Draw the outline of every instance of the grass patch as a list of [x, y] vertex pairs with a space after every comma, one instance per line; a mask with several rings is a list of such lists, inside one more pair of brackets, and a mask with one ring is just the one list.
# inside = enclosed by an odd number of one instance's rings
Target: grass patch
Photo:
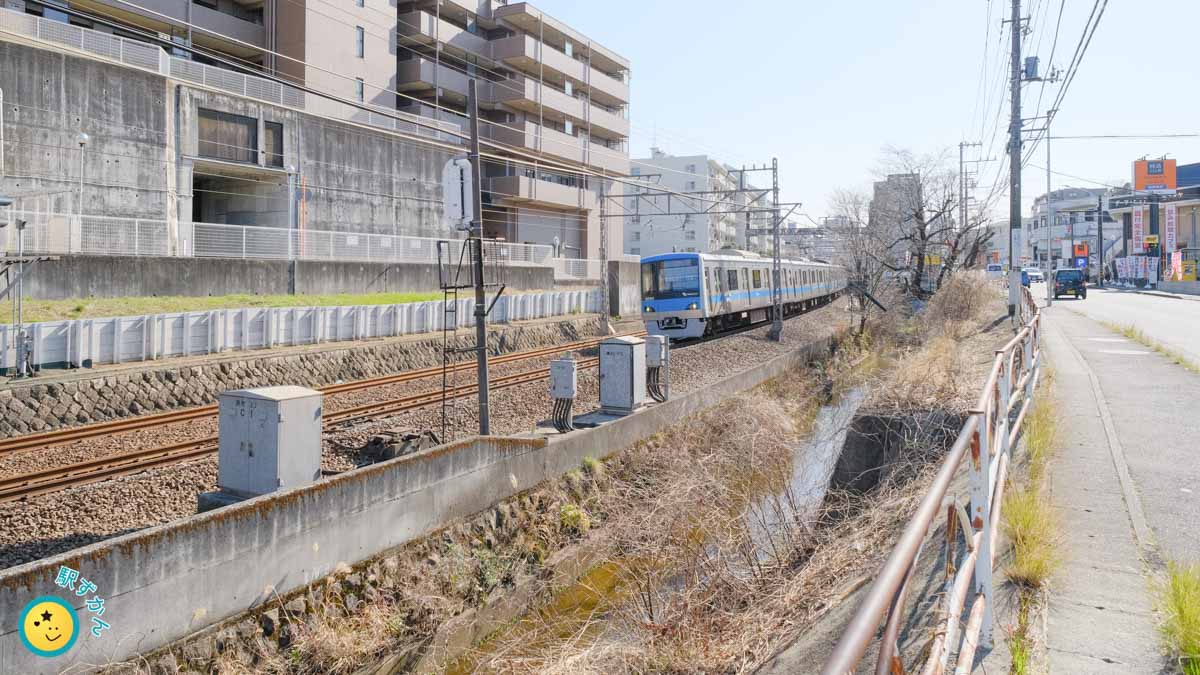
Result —
[[[264, 307], [293, 307], [355, 305], [380, 305], [437, 300], [443, 297], [442, 292], [427, 292], [382, 293], [366, 294], [274, 295], [235, 294], [231, 295], [191, 297], [177, 296], [41, 300], [25, 299], [23, 308], [25, 321], [32, 322], [167, 313], [224, 309]], [[12, 302], [0, 302], [0, 324], [10, 322], [12, 317]]]
[[1107, 328], [1122, 335], [1127, 338], [1151, 349], [1175, 363], [1194, 373], [1200, 374], [1200, 364], [1195, 362], [1145, 334], [1141, 329], [1132, 324], [1124, 325], [1111, 322], [1102, 322]]
[[1180, 671], [1188, 675], [1200, 675], [1200, 564], [1183, 564], [1171, 562], [1168, 566], [1168, 577], [1158, 589], [1158, 601], [1161, 618], [1160, 631], [1165, 649], [1173, 658], [1177, 659]]
[[1031, 485], [1022, 488], [1009, 490], [1003, 499], [1004, 531], [1013, 543], [1013, 557], [1006, 569], [1006, 574], [1011, 581], [1021, 587], [1031, 589], [1042, 589], [1061, 561], [1058, 549], [1059, 540], [1057, 520], [1048, 501], [1044, 499], [1039, 489]]

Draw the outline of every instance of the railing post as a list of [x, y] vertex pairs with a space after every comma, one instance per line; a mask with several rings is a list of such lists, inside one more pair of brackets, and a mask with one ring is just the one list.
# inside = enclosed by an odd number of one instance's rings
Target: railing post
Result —
[[244, 259], [246, 258], [246, 251], [247, 247], [246, 242], [246, 228], [244, 225], [241, 229], [242, 238], [241, 253], [242, 253], [241, 258]]
[[1024, 394], [1027, 402], [1032, 402], [1034, 393], [1034, 372], [1035, 358], [1034, 351], [1037, 347], [1037, 335], [1040, 325], [1031, 323], [1023, 345], [1023, 352], [1024, 372], [1028, 374], [1025, 387]]
[[989, 402], [983, 410], [973, 411], [977, 416], [976, 431], [972, 438], [969, 471], [971, 498], [971, 520], [974, 530], [982, 533], [975, 563], [975, 591], [984, 595], [984, 615], [980, 638], [983, 645], [990, 647], [992, 643], [992, 607], [993, 591], [990, 516], [991, 504], [990, 476], [991, 470], [989, 433], [991, 424], [987, 408], [992, 404], [989, 396]]
[[998, 349], [995, 354], [1000, 357], [1001, 364], [1000, 375], [998, 382], [1000, 395], [998, 402], [998, 407], [993, 423], [996, 429], [997, 447], [997, 458], [1009, 451], [1009, 414], [1012, 391], [1012, 384], [1014, 376], [1012, 366], [1012, 361], [1004, 351]]

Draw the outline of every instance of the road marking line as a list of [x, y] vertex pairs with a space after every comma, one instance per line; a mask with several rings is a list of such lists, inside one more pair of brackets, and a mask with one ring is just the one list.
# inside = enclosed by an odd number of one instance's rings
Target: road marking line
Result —
[[1124, 343], [1129, 342], [1124, 338], [1097, 337], [1091, 337], [1087, 340], [1098, 342], [1117, 343]]
[[1111, 457], [1116, 469], [1135, 535], [1144, 560], [1149, 563], [1159, 561], [1157, 550], [1140, 498], [1135, 489], [1122, 446], [1118, 437], [1108, 406], [1097, 377], [1087, 361], [1058, 324], [1049, 323], [1063, 342], [1074, 354], [1089, 378], [1107, 439]]
[[1134, 350], [1100, 349], [1097, 353], [1120, 355], [1147, 355], [1151, 352], [1146, 351]]

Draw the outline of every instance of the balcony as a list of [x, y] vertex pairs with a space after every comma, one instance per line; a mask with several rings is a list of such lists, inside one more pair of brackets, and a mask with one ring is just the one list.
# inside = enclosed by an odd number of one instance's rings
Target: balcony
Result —
[[610, 105], [623, 105], [628, 103], [630, 99], [630, 93], [628, 84], [618, 80], [609, 75], [594, 68], [589, 68], [589, 82], [593, 99], [599, 100]]
[[398, 15], [397, 34], [412, 41], [430, 45], [439, 40], [448, 47], [483, 56], [489, 55], [489, 44], [485, 37], [474, 34], [459, 26], [424, 11], [419, 10]]
[[609, 148], [599, 144], [589, 142], [586, 151], [585, 163], [592, 166], [620, 175], [628, 175], [630, 168], [630, 160], [623, 150]]
[[540, 126], [531, 120], [505, 126], [493, 125], [486, 125], [486, 135], [499, 142], [519, 148], [537, 151], [576, 163], [583, 163], [585, 155], [582, 139], [548, 128]]
[[594, 194], [588, 190], [535, 179], [524, 176], [501, 176], [489, 180], [489, 188], [493, 193], [493, 197], [508, 203], [533, 203], [571, 209], [592, 210], [598, 208], [598, 203]]
[[571, 40], [581, 51], [588, 50], [592, 65], [604, 72], [617, 72], [628, 70], [630, 65], [628, 60], [586, 37], [571, 27], [544, 13], [526, 2], [518, 2], [494, 9], [494, 17], [504, 20], [530, 34], [542, 34], [556, 40]]
[[399, 62], [397, 72], [397, 90], [403, 92], [434, 88], [436, 78], [436, 86], [463, 96], [468, 94], [468, 76], [461, 72], [436, 63], [432, 60], [422, 57], [414, 57]]
[[625, 138], [629, 137], [630, 126], [629, 121], [621, 116], [607, 111], [595, 105], [589, 105], [590, 123], [593, 130], [599, 129], [604, 136], [610, 135]]
[[526, 34], [519, 34], [498, 40], [492, 43], [492, 58], [497, 61], [501, 61], [526, 72], [536, 72], [540, 63], [546, 68], [579, 82], [585, 81], [585, 64], [578, 60]]
[[584, 119], [584, 101], [548, 86], [543, 85], [528, 78], [518, 78], [489, 83], [488, 99], [494, 102], [500, 102], [536, 114], [539, 102], [545, 107], [580, 122]]

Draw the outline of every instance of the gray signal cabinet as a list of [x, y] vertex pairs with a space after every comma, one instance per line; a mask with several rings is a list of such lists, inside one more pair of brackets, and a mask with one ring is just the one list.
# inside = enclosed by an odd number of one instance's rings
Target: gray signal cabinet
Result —
[[226, 392], [219, 397], [219, 454], [218, 487], [222, 492], [245, 498], [309, 484], [320, 478], [322, 439], [322, 393], [298, 386], [277, 386]]
[[600, 343], [599, 365], [600, 377], [600, 403], [603, 412], [617, 414], [628, 414], [646, 402], [646, 375], [645, 344], [642, 339], [631, 337], [615, 337], [606, 339]]

